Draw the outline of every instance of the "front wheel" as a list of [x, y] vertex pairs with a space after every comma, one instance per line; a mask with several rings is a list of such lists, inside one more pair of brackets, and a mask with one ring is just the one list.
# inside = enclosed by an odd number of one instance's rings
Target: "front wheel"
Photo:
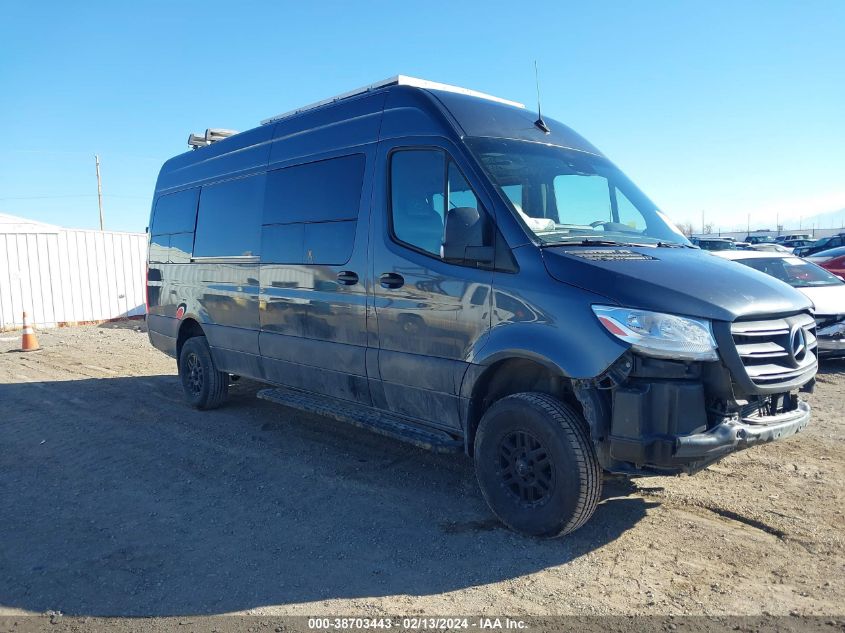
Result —
[[546, 394], [527, 392], [509, 396], [493, 404], [482, 417], [476, 437], [474, 453], [476, 473], [483, 496], [494, 513], [502, 522], [515, 531], [530, 535], [550, 538], [567, 534], [584, 525], [594, 512], [601, 494], [602, 473], [583, 418], [570, 406]]
[[228, 393], [229, 375], [216, 369], [215, 365], [205, 336], [197, 336], [187, 340], [182, 347], [179, 362], [179, 373], [185, 396], [191, 406], [203, 410], [218, 408], [225, 400]]

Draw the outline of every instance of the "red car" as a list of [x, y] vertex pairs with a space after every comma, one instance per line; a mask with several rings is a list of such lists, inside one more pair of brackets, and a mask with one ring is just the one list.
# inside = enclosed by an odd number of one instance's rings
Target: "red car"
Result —
[[806, 259], [826, 269], [832, 273], [840, 277], [845, 278], [845, 247], [839, 247], [822, 251], [805, 258]]

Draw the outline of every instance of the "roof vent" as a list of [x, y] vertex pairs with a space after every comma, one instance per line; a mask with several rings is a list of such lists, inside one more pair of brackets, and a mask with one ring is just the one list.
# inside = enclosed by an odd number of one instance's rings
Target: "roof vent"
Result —
[[206, 130], [204, 135], [190, 134], [188, 141], [188, 145], [193, 149], [197, 149], [203, 147], [237, 134], [237, 131], [233, 130], [218, 128], [210, 128]]

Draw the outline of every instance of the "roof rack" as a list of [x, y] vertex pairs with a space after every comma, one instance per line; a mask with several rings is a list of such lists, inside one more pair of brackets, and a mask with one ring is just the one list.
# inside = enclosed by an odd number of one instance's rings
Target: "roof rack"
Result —
[[233, 130], [217, 128], [211, 128], [206, 130], [204, 135], [190, 134], [188, 141], [188, 145], [193, 149], [198, 149], [199, 147], [203, 147], [237, 134], [237, 131]]
[[390, 78], [367, 85], [299, 108], [262, 120], [260, 124], [265, 125], [296, 114], [358, 95], [377, 90], [391, 85], [402, 85], [452, 92], [489, 100], [508, 105], [524, 108], [524, 104], [494, 96], [474, 90], [403, 75], [397, 75]]

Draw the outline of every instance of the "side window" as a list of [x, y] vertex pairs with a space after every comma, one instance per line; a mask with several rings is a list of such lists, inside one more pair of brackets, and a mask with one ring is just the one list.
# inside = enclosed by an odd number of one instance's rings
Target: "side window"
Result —
[[478, 246], [489, 246], [491, 242], [488, 219], [475, 194], [455, 163], [442, 150], [401, 150], [392, 154], [390, 163], [391, 201], [391, 222], [393, 234], [397, 240], [438, 257], [441, 256], [445, 219], [448, 210], [462, 208], [477, 209], [478, 237]]
[[392, 153], [390, 166], [391, 198], [391, 216], [393, 233], [398, 240], [439, 257], [443, 233], [445, 209], [445, 191], [446, 156], [444, 152], [437, 150], [406, 150]]
[[190, 189], [160, 197], [157, 202], [150, 232], [155, 235], [193, 232], [196, 219], [198, 189]]
[[607, 179], [600, 176], [592, 176], [580, 174], [563, 174], [555, 177], [554, 182], [555, 200], [558, 212], [558, 223], [566, 225], [589, 226], [592, 222], [612, 220], [610, 195]]
[[262, 233], [262, 263], [302, 263], [322, 265], [338, 265], [346, 263], [352, 254], [358, 218], [366, 160], [364, 154], [356, 154], [281, 169], [268, 173], [264, 206]]
[[259, 252], [261, 219], [264, 188], [264, 174], [203, 186], [200, 198], [194, 249], [194, 257], [240, 257], [257, 256]]
[[153, 263], [181, 263], [190, 261], [197, 211], [197, 204], [199, 189], [191, 189], [161, 196], [156, 203], [150, 230], [150, 239], [149, 260]]

